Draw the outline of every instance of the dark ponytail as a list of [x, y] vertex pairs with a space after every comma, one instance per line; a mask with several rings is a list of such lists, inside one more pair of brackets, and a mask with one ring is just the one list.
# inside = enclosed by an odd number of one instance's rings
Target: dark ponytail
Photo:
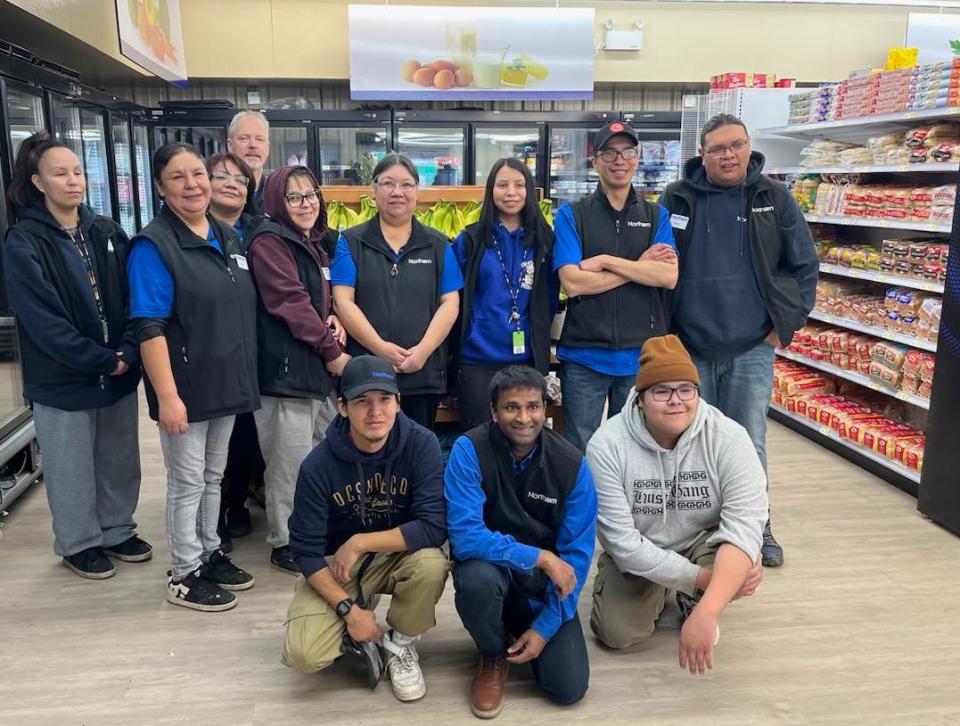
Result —
[[65, 144], [55, 139], [45, 130], [32, 135], [20, 144], [13, 167], [11, 181], [7, 194], [9, 202], [16, 208], [24, 208], [35, 205], [44, 206], [44, 194], [32, 183], [32, 176], [38, 174], [39, 164], [44, 154], [52, 148], [70, 148]]

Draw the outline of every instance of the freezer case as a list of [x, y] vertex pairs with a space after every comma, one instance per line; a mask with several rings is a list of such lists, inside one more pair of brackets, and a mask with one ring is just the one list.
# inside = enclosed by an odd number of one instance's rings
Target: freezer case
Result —
[[594, 140], [597, 131], [610, 121], [619, 120], [620, 116], [618, 112], [594, 112], [583, 114], [554, 114], [548, 124], [549, 145], [548, 150], [549, 167], [547, 195], [558, 204], [576, 201], [596, 188], [598, 177], [593, 168]]
[[394, 114], [395, 147], [397, 151], [410, 157], [419, 172], [421, 186], [441, 186], [462, 185], [467, 183], [465, 164], [469, 158], [468, 147], [468, 120], [460, 113], [399, 111]]
[[498, 159], [510, 157], [516, 158], [528, 167], [538, 188], [544, 186], [543, 174], [546, 139], [546, 115], [533, 115], [522, 112], [470, 113], [470, 136], [472, 184], [484, 186], [492, 166]]
[[657, 200], [667, 185], [680, 178], [681, 134], [681, 112], [622, 112], [622, 121], [629, 123], [637, 131], [640, 143], [639, 147], [640, 155], [634, 183], [637, 193], [653, 201]]

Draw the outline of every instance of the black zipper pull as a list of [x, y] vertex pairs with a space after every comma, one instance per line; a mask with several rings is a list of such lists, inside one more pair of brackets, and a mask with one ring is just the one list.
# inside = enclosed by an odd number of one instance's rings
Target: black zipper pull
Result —
[[616, 232], [619, 237], [620, 234], [620, 220], [618, 217], [615, 221], [616, 227]]
[[289, 360], [288, 356], [284, 358], [284, 366], [283, 373], [285, 376], [288, 372], [288, 364]]
[[650, 318], [650, 328], [653, 329], [655, 320], [653, 315], [651, 313]]
[[104, 375], [100, 375], [99, 378], [99, 386], [103, 391], [105, 388], [105, 379]]
[[182, 356], [184, 363], [188, 363], [188, 359], [186, 347], [182, 345], [181, 350]]

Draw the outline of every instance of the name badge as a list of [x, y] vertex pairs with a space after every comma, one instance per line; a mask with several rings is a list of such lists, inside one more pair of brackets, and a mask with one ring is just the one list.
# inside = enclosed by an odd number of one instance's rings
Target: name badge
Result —
[[521, 355], [525, 354], [525, 347], [524, 332], [520, 330], [512, 332], [512, 350], [514, 355]]
[[331, 279], [330, 267], [322, 267], [322, 273], [325, 280], [330, 281]]
[[672, 214], [670, 218], [670, 223], [673, 228], [681, 230], [686, 230], [689, 222], [689, 217], [677, 214]]
[[247, 260], [245, 256], [238, 254], [233, 254], [232, 256], [236, 263], [239, 269], [245, 270], [249, 270]]

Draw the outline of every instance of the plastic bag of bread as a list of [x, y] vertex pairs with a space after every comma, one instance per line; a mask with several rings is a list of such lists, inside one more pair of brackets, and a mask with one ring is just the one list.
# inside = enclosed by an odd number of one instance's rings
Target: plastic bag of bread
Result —
[[955, 205], [956, 199], [956, 184], [947, 184], [931, 188], [930, 192], [931, 196], [931, 202], [932, 206], [951, 206]]
[[906, 354], [910, 349], [906, 346], [895, 343], [884, 341], [879, 341], [872, 346], [871, 353], [871, 361], [877, 363], [884, 365], [894, 370], [898, 371], [902, 368]]
[[924, 356], [919, 369], [919, 375], [922, 383], [932, 384], [935, 365], [935, 356], [931, 355], [924, 355]]

